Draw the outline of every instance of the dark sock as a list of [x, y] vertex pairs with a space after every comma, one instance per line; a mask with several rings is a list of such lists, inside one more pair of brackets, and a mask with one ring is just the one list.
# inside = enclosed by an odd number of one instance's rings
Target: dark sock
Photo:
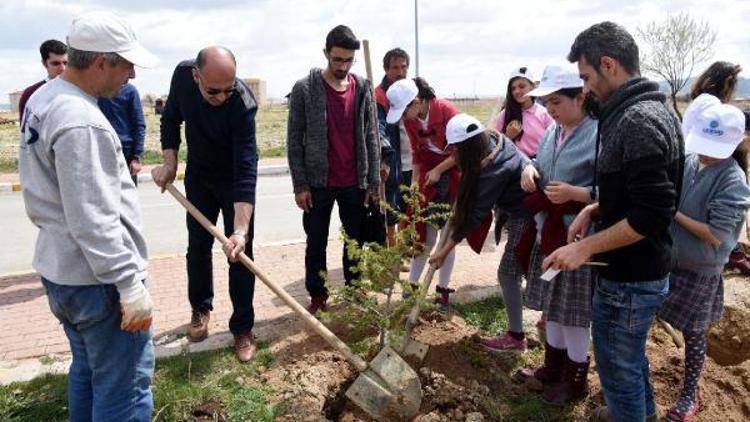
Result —
[[523, 332], [518, 332], [508, 331], [508, 335], [518, 341], [521, 341], [525, 339], [525, 333]]
[[698, 384], [705, 361], [706, 347], [706, 341], [704, 333], [695, 333], [685, 332], [683, 334], [685, 342], [685, 359], [684, 384], [676, 405], [677, 411], [682, 414], [686, 414], [696, 401], [697, 396]]

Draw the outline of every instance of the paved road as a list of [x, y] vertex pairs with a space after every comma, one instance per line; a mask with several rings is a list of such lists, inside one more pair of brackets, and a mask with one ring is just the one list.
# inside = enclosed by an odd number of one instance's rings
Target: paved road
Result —
[[[264, 245], [296, 242], [304, 239], [300, 212], [294, 204], [290, 176], [264, 176], [259, 178], [257, 200], [255, 245]], [[180, 253], [184, 253], [187, 243], [184, 211], [176, 201], [167, 193], [163, 194], [151, 183], [140, 184], [139, 190], [144, 218], [144, 226], [150, 257]], [[31, 270], [34, 246], [37, 230], [29, 221], [26, 215], [21, 193], [0, 194], [0, 274]], [[330, 231], [332, 237], [337, 237], [340, 225], [337, 218], [333, 216]], [[178, 187], [183, 190], [183, 185], [179, 182]], [[338, 211], [334, 210], [336, 216]]]

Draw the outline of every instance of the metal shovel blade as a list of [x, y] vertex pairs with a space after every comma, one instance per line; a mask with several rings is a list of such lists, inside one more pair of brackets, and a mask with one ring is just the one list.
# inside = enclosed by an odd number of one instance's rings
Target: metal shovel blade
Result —
[[412, 356], [420, 361], [424, 360], [425, 357], [429, 349], [429, 346], [413, 339], [408, 339], [406, 344], [403, 348], [401, 354], [407, 356]]
[[417, 374], [391, 347], [385, 346], [370, 363], [368, 369], [362, 372], [346, 392], [346, 397], [374, 418], [380, 421], [389, 421], [411, 419], [418, 413], [421, 405], [421, 383]]

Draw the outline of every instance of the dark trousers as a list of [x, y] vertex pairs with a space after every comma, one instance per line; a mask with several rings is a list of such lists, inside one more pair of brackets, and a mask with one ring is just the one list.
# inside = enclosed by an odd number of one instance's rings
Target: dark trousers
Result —
[[[189, 299], [192, 309], [203, 312], [213, 310], [212, 302], [214, 297], [213, 284], [212, 251], [214, 240], [213, 236], [188, 214], [187, 218], [188, 240], [187, 260], [188, 290]], [[228, 237], [234, 230], [234, 202], [231, 182], [207, 182], [188, 172], [185, 177], [185, 189], [188, 200], [215, 225], [220, 210], [224, 221], [224, 232]], [[233, 312], [229, 322], [230, 331], [234, 334], [245, 334], [252, 330], [254, 319], [253, 299], [254, 295], [255, 275], [239, 262], [229, 264], [229, 292], [233, 308]], [[249, 225], [245, 254], [252, 259], [253, 255], [252, 243], [254, 232], [254, 212]]]
[[[327, 272], [326, 257], [330, 222], [334, 201], [338, 204], [340, 219], [345, 232], [350, 238], [361, 241], [361, 227], [365, 209], [363, 205], [365, 197], [365, 191], [355, 186], [343, 188], [336, 187], [322, 188], [311, 188], [313, 206], [309, 213], [303, 213], [303, 225], [307, 238], [305, 257], [305, 265], [306, 273], [305, 282], [306, 288], [310, 295], [314, 297], [327, 296], [327, 290], [320, 272]], [[356, 277], [350, 268], [357, 263], [349, 259], [346, 246], [344, 244], [343, 259], [343, 270], [346, 283], [350, 284]]]
[[[127, 165], [129, 170], [129, 164], [133, 157], [132, 151], [133, 151], [131, 147], [123, 145], [122, 147], [122, 151], [125, 159], [126, 165]], [[136, 187], [138, 186], [138, 176], [136, 175], [131, 175], [131, 179], [132, 179]]]

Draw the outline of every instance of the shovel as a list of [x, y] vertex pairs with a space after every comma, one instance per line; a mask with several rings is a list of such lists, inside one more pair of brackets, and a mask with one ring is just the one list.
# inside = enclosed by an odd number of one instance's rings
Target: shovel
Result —
[[[346, 396], [376, 420], [387, 421], [398, 419], [412, 419], [417, 413], [421, 405], [421, 384], [417, 374], [393, 349], [387, 346], [382, 349], [370, 364], [352, 352], [350, 348], [287, 293], [264, 274], [246, 254], [241, 253], [237, 259], [252, 272], [270, 289], [302, 318], [305, 323], [345, 357], [360, 373], [358, 377], [347, 391]], [[224, 245], [228, 240], [221, 231], [217, 228], [171, 184], [165, 187], [187, 211], [194, 218], [217, 239]]]
[[[420, 303], [427, 294], [431, 285], [436, 269], [434, 265], [430, 265], [423, 282], [417, 292], [417, 296], [415, 304], [407, 318], [405, 333], [399, 348], [399, 352], [403, 355], [411, 355], [422, 361], [426, 355], [429, 347], [426, 345], [410, 338], [416, 324], [420, 309]], [[440, 250], [445, 244], [450, 235], [450, 220], [449, 218], [441, 231], [441, 236], [435, 250]]]

